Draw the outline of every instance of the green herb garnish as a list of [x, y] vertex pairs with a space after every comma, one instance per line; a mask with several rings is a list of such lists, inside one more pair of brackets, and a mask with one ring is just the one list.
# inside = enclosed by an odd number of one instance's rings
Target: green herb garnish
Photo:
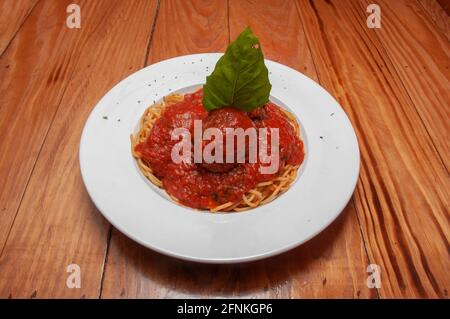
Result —
[[269, 97], [271, 86], [268, 76], [268, 71], [264, 63], [264, 58], [259, 40], [253, 33], [248, 26], [238, 37], [236, 40], [229, 45], [225, 53], [218, 61], [212, 74], [208, 76], [204, 87], [203, 104], [207, 111], [227, 106], [231, 106], [246, 111], [250, 111], [263, 105], [269, 101]]

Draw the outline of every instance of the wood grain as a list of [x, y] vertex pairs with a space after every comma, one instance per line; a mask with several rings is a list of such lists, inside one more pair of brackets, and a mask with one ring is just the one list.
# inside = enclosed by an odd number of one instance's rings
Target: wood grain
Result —
[[[383, 10], [382, 29], [369, 33], [377, 49], [387, 56], [386, 63], [392, 62], [389, 69], [394, 69], [425, 126], [448, 172], [450, 168], [450, 127], [449, 123], [450, 117], [450, 41], [438, 31], [427, 14], [423, 12], [423, 8], [414, 0], [404, 1], [378, 1]], [[363, 14], [363, 9], [369, 4], [371, 0], [361, 0], [362, 7], [358, 7], [356, 2], [352, 9]]]
[[265, 58], [279, 62], [289, 66], [305, 74], [316, 81], [318, 80], [313, 61], [303, 29], [301, 22], [295, 8], [295, 4], [291, 1], [264, 1], [260, 2], [231, 0], [229, 17], [230, 21], [230, 35], [231, 39], [236, 38], [241, 31], [249, 25], [254, 32], [260, 39]]
[[[449, 231], [448, 215], [449, 201], [449, 181], [448, 174], [433, 141], [390, 60], [376, 42], [375, 30], [368, 29], [360, 13], [366, 11], [358, 3], [347, 1], [297, 1], [298, 8], [312, 53], [320, 81], [339, 101], [350, 117], [359, 139], [362, 162], [360, 177], [356, 193], [355, 202], [371, 262], [381, 265], [382, 286], [380, 290], [381, 297], [444, 297], [448, 291], [449, 247], [448, 241]], [[388, 25], [389, 14], [382, 17], [384, 25]], [[430, 87], [427, 94], [433, 94]]]
[[161, 3], [156, 28], [153, 37], [153, 41], [147, 62], [147, 64], [151, 64], [166, 59], [176, 56], [198, 53], [217, 52], [225, 51], [228, 37], [227, 22], [227, 2], [216, 0], [211, 1], [207, 0], [182, 1], [178, 0], [168, 0]]
[[[418, 0], [418, 1], [424, 10], [430, 17], [434, 22], [438, 30], [442, 32], [450, 42], [450, 19], [448, 13], [444, 9], [439, 3], [438, 1], [434, 0]], [[446, 6], [449, 8], [450, 10], [450, 6]]]
[[18, 31], [33, 8], [37, 4], [38, 0], [5, 0], [0, 2], [0, 56], [2, 56], [5, 50]]
[[437, 0], [437, 1], [445, 12], [448, 14], [446, 15], [450, 15], [450, 4], [448, 0]]
[[[450, 285], [449, 166], [449, 38], [448, 0], [378, 0], [382, 10], [382, 28], [369, 30], [366, 25], [368, 0], [266, 0], [262, 1], [248, 0], [161, 0], [158, 10], [157, 0], [80, 0], [83, 28], [70, 30], [65, 25], [67, 6], [72, 0], [0, 0], [0, 210], [0, 298], [28, 298], [61, 297], [78, 298], [177, 297], [181, 298], [206, 297], [296, 298], [300, 297], [391, 298], [447, 298]], [[224, 51], [227, 43], [249, 24], [261, 40], [266, 57], [290, 66], [318, 81], [339, 101], [349, 116], [358, 136], [362, 160], [360, 177], [354, 197], [342, 214], [327, 230], [298, 248], [267, 260], [235, 265], [209, 265], [186, 262], [164, 256], [140, 246], [114, 229], [102, 218], [85, 191], [79, 171], [78, 150], [82, 127], [92, 107], [115, 83], [145, 65], [183, 54]], [[366, 287], [366, 268], [369, 263], [380, 264], [382, 287], [377, 291]], [[81, 265], [81, 289], [66, 288], [67, 264]]]
[[[90, 200], [83, 186], [79, 170], [78, 151], [81, 130], [90, 111], [103, 94], [124, 77], [143, 66], [157, 5], [156, 1], [108, 1], [88, 1], [80, 3], [82, 14], [82, 28], [71, 32], [81, 32], [79, 40], [71, 52], [48, 60], [46, 67], [35, 71], [45, 86], [67, 76], [68, 63], [73, 66], [67, 88], [53, 108], [54, 119], [39, 155], [5, 247], [0, 259], [0, 297], [78, 297], [95, 298], [99, 296], [108, 236], [109, 224], [103, 219]], [[30, 16], [30, 30], [25, 25], [16, 38], [17, 43], [29, 41], [37, 35], [52, 42], [53, 51], [45, 51], [40, 54], [47, 57], [51, 52], [61, 52], [70, 49], [70, 36], [65, 25], [65, 6], [53, 1], [45, 1], [40, 8], [36, 8], [36, 17]], [[81, 289], [69, 289], [66, 285], [67, 274], [66, 266], [76, 262], [81, 268]], [[32, 98], [21, 113], [17, 112], [15, 116], [22, 117], [22, 129], [26, 129], [24, 122], [33, 127], [33, 119], [28, 117], [28, 111], [31, 105], [46, 111], [44, 95], [41, 99]], [[57, 36], [53, 38], [44, 34], [46, 29], [44, 21], [52, 17], [57, 20], [49, 21]], [[14, 54], [16, 64], [20, 66], [20, 57], [36, 54], [32, 46], [23, 52]], [[10, 135], [7, 140], [15, 147], [14, 140]], [[46, 95], [57, 89], [45, 89]], [[31, 93], [39, 92], [39, 88], [34, 88]], [[28, 70], [22, 70], [24, 77]], [[24, 151], [22, 158], [28, 157]], [[22, 141], [29, 140], [22, 136]]]
[[[76, 49], [80, 42], [84, 30], [89, 31], [90, 23], [80, 33], [65, 27], [66, 8], [70, 1], [40, 1], [22, 27], [20, 31], [0, 60], [0, 128], [0, 178], [7, 187], [0, 187], [0, 253], [5, 243], [35, 162], [52, 120], [72, 73], [76, 66], [77, 59], [80, 54]], [[90, 19], [92, 11], [84, 10], [84, 17]], [[73, 53], [78, 52], [78, 56]]]
[[[208, 265], [186, 262], [163, 256], [140, 246], [114, 230], [112, 236], [105, 272], [102, 298], [137, 298], [242, 297], [273, 298], [326, 297], [339, 297], [364, 298], [376, 296], [376, 292], [365, 287], [367, 261], [353, 206], [350, 204], [339, 219], [322, 234], [310, 242], [285, 254], [262, 261], [235, 265]], [[204, 6], [206, 2], [193, 1], [193, 5], [185, 5], [180, 1], [166, 1], [161, 4], [150, 55], [149, 63], [187, 52], [211, 52], [224, 50], [228, 42], [228, 34], [225, 3], [221, 1]], [[247, 25], [252, 26], [261, 40], [264, 51], [268, 57], [304, 71], [312, 78], [316, 77], [311, 56], [307, 47], [301, 24], [292, 1], [259, 1], [255, 3], [248, 1], [231, 1], [229, 5], [229, 25], [232, 39]], [[193, 28], [181, 28], [175, 21], [185, 21], [194, 16], [198, 22], [189, 21]], [[174, 44], [163, 46], [157, 44], [168, 37], [174, 38]], [[209, 20], [216, 21], [215, 25], [198, 26]], [[220, 15], [213, 18], [207, 19], [213, 12]], [[286, 33], [281, 30], [293, 30]], [[177, 8], [175, 17], [172, 13]], [[201, 41], [193, 40], [203, 37]], [[222, 38], [218, 42], [218, 34]]]

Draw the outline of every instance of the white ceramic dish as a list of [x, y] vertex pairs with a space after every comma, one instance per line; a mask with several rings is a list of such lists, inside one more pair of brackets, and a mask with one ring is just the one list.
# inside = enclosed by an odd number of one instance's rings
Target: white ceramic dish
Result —
[[239, 213], [219, 214], [204, 213], [180, 206], [167, 199], [165, 193], [151, 185], [139, 171], [130, 151], [130, 134], [136, 131], [138, 122], [146, 107], [170, 93], [192, 91], [201, 85], [212, 71], [221, 54], [213, 53], [176, 57], [147, 67], [126, 78], [109, 91], [94, 108], [85, 125], [80, 144], [80, 163], [83, 180], [92, 199], [105, 218], [122, 232], [142, 245], [168, 255], [194, 261], [214, 263], [231, 263], [260, 259], [286, 251], [305, 242], [326, 228], [341, 212], [352, 195], [358, 178], [360, 161], [358, 143], [349, 119], [336, 101], [319, 85], [299, 72], [275, 62], [266, 60], [272, 86], [271, 99], [276, 103], [289, 109], [297, 116], [302, 128], [302, 137], [306, 146], [306, 159], [301, 168], [301, 174], [288, 191], [272, 202], [249, 211]]

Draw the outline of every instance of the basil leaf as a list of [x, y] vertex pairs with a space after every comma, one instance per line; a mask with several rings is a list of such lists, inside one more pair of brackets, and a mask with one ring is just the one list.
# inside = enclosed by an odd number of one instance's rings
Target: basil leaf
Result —
[[227, 106], [231, 106], [246, 111], [250, 111], [263, 105], [269, 101], [269, 97], [271, 86], [268, 76], [268, 71], [264, 63], [264, 58], [259, 40], [253, 33], [248, 26], [238, 37], [236, 40], [229, 45], [225, 53], [218, 61], [212, 74], [208, 76], [204, 86], [203, 99], [203, 104], [207, 111]]

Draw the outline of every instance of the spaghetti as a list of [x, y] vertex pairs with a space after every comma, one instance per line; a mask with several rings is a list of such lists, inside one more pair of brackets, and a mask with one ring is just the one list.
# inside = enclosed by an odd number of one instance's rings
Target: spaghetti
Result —
[[[295, 135], [296, 141], [298, 140], [301, 148], [298, 153], [301, 158], [291, 163], [287, 163], [281, 166], [278, 172], [266, 180], [261, 181], [243, 193], [240, 199], [229, 201], [222, 203], [213, 202], [202, 209], [207, 209], [211, 212], [228, 212], [233, 211], [238, 212], [248, 210], [270, 202], [289, 189], [296, 178], [298, 169], [304, 157], [303, 148], [303, 144], [300, 138], [300, 128], [294, 115], [284, 109], [278, 107], [283, 115], [288, 121]], [[155, 104], [147, 108], [140, 120], [140, 126], [138, 132], [131, 136], [131, 150], [134, 157], [141, 172], [151, 183], [160, 188], [164, 188], [171, 198], [177, 203], [186, 205], [186, 201], [182, 202], [175, 196], [168, 191], [165, 186], [163, 180], [157, 176], [149, 161], [137, 147], [146, 143], [155, 124], [169, 108], [177, 108], [186, 97], [178, 94], [172, 94], [163, 98], [163, 102]]]

